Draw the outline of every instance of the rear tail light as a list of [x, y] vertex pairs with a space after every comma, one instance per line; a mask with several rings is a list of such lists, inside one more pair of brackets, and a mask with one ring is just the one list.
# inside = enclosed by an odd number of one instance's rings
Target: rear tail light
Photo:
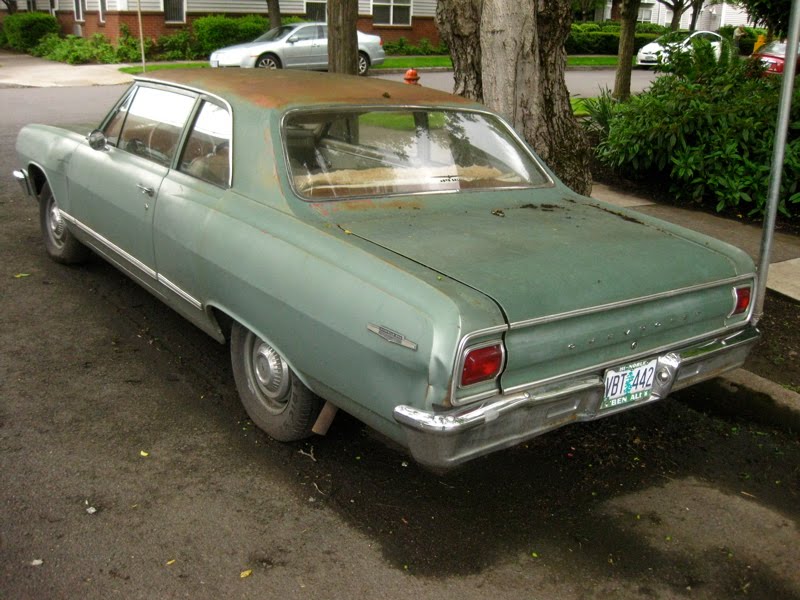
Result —
[[503, 366], [503, 351], [502, 344], [498, 343], [492, 345], [471, 349], [466, 352], [463, 363], [460, 384], [462, 387], [472, 385], [480, 382], [492, 380], [498, 376]]
[[751, 301], [751, 286], [733, 287], [734, 303], [734, 308], [730, 315], [732, 316], [746, 313], [749, 308]]

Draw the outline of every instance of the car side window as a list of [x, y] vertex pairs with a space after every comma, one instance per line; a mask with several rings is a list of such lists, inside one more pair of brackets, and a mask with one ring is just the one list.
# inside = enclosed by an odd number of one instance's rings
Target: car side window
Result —
[[175, 153], [181, 133], [194, 106], [195, 98], [191, 96], [156, 88], [140, 87], [133, 98], [119, 138], [118, 147], [126, 151], [143, 157], [165, 166], [169, 166]]
[[291, 37], [291, 39], [298, 42], [316, 39], [318, 37], [317, 28], [316, 26], [309, 26], [297, 29], [295, 33]]
[[231, 138], [231, 116], [227, 109], [209, 101], [203, 101], [188, 137], [179, 164], [179, 170], [183, 172], [218, 186], [228, 187], [230, 174]]
[[116, 146], [118, 142], [120, 132], [135, 92], [135, 90], [130, 92], [108, 122], [103, 131], [107, 139], [108, 145]]

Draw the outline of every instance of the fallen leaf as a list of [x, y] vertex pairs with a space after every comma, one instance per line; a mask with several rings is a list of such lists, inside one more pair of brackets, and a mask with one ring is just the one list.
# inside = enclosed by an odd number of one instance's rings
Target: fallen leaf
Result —
[[245, 570], [240, 573], [240, 578], [246, 578], [251, 576], [253, 571], [250, 569], [246, 570]]
[[142, 450], [140, 452], [140, 456], [144, 457], [148, 457], [149, 456], [149, 452]]
[[13, 276], [18, 279], [21, 278], [29, 277], [31, 275], [27, 273], [18, 273]]
[[166, 562], [166, 565], [169, 565], [167, 566], [174, 564], [176, 561], [176, 559], [171, 559]]
[[30, 562], [31, 567], [32, 566], [40, 566], [43, 564], [43, 560], [39, 559], [35, 559]]

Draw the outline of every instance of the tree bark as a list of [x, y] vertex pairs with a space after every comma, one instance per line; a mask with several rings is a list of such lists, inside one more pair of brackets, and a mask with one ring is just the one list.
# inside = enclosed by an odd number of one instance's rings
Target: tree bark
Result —
[[672, 17], [670, 25], [670, 29], [674, 31], [679, 29], [680, 25], [680, 21], [682, 16], [691, 4], [691, 0], [657, 0], [664, 6], [672, 11]]
[[480, 43], [481, 13], [483, 0], [440, 0], [437, 4], [436, 21], [442, 40], [448, 44], [454, 69], [454, 93], [480, 102], [483, 101], [483, 91], [481, 65], [482, 52]]
[[270, 29], [280, 27], [281, 23], [280, 0], [267, 0], [268, 8], [268, 14], [270, 22]]
[[689, 29], [692, 31], [696, 31], [697, 22], [701, 12], [704, 4], [706, 0], [691, 0], [691, 6], [693, 10]]
[[621, 0], [612, 0], [611, 14], [610, 19], [615, 21], [621, 19], [620, 6]]
[[621, 7], [621, 18], [620, 37], [618, 55], [618, 63], [616, 71], [613, 97], [622, 101], [627, 100], [630, 96], [632, 64], [635, 42], [635, 29], [641, 0], [622, 0]]
[[8, 14], [13, 14], [17, 12], [17, 5], [15, 0], [2, 0], [4, 5], [5, 5], [7, 10]]
[[357, 34], [358, 0], [327, 0], [329, 72], [351, 74], [355, 75], [358, 71], [358, 57]]
[[566, 54], [564, 44], [570, 31], [572, 8], [571, 0], [518, 0], [512, 3], [505, 0], [484, 0], [481, 21], [482, 72], [484, 101], [489, 107], [503, 115], [570, 188], [587, 195], [591, 189], [588, 141], [573, 114], [565, 82]]

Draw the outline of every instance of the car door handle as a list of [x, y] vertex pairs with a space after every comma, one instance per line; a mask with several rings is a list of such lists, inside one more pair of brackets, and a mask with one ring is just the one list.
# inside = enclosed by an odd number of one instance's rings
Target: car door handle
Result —
[[146, 186], [140, 183], [138, 185], [137, 183], [137, 188], [144, 194], [145, 194], [151, 198], [154, 194], [154, 189]]

